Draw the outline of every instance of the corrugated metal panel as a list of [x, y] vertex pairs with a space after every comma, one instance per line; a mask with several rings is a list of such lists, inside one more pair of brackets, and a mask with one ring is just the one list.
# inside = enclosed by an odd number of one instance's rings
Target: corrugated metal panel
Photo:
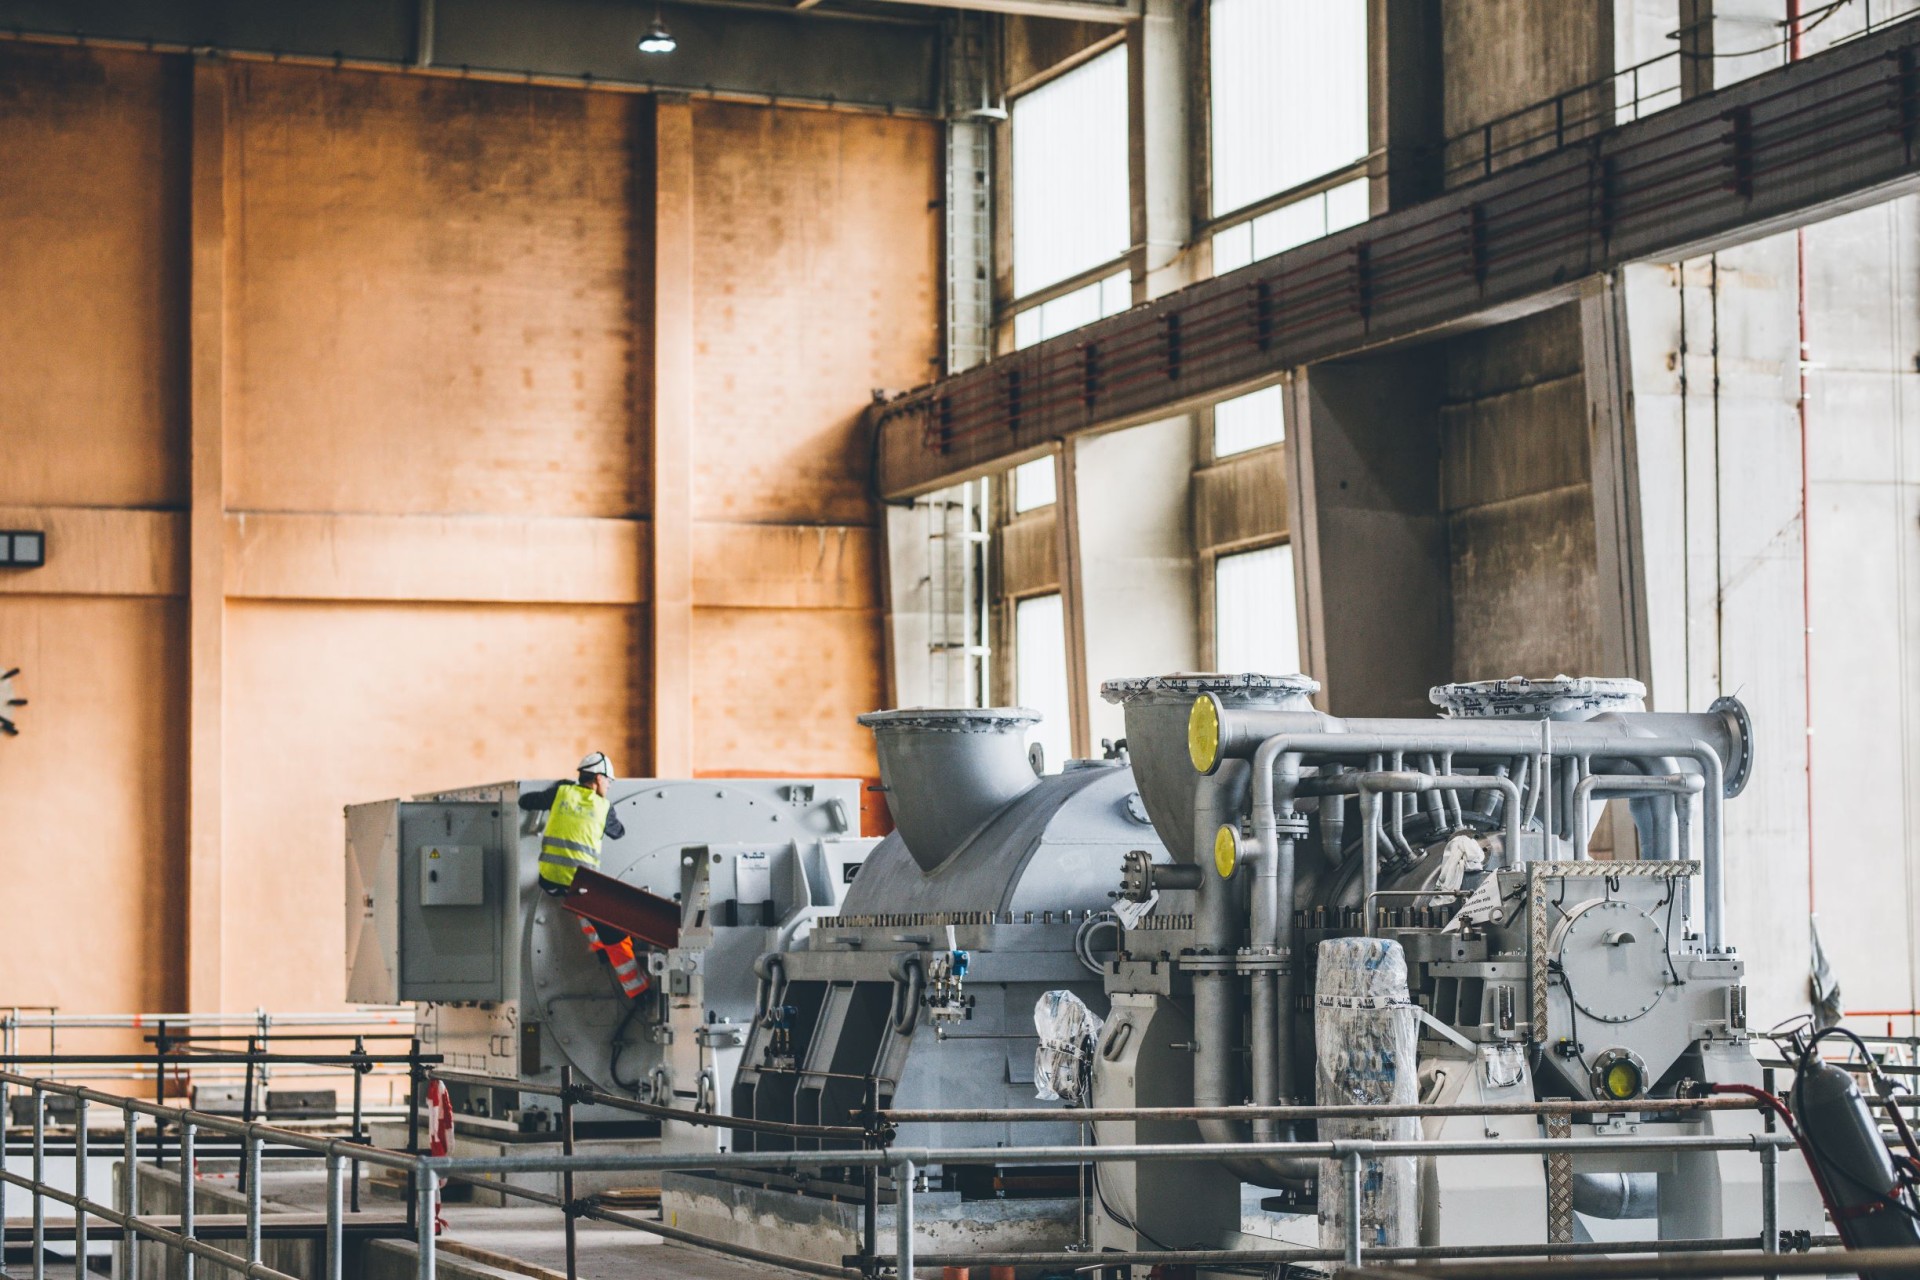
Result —
[[1070, 721], [1062, 598], [1058, 593], [1017, 601], [1015, 612], [1016, 697], [1019, 705], [1041, 712], [1043, 720], [1029, 732], [1029, 741], [1042, 744], [1048, 772], [1056, 772], [1071, 753]]
[[1127, 62], [1123, 45], [1015, 100], [1012, 107], [1013, 268], [1015, 293], [1022, 296], [1122, 256], [1129, 246]]
[[1220, 671], [1289, 674], [1299, 671], [1299, 642], [1294, 590], [1294, 568], [1290, 543], [1218, 558], [1215, 573], [1215, 665]]
[[1282, 442], [1286, 438], [1283, 387], [1277, 384], [1249, 394], [1215, 404], [1213, 454], [1218, 458]]
[[1362, 159], [1367, 150], [1366, 0], [1211, 0], [1212, 177], [1214, 213], [1224, 214]]

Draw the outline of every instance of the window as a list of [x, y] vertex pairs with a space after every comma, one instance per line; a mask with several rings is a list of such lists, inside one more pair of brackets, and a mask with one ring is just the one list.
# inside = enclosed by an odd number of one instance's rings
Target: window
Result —
[[[1013, 281], [1016, 298], [1029, 295], [1124, 257], [1131, 242], [1128, 146], [1127, 54], [1122, 45], [1014, 100], [1011, 117]], [[1047, 303], [1016, 316], [1016, 343], [1023, 347], [1125, 308], [1131, 285], [1122, 272]]]
[[1284, 391], [1280, 384], [1250, 394], [1220, 402], [1214, 406], [1213, 457], [1220, 458], [1283, 442], [1285, 438]]
[[1072, 751], [1062, 599], [1058, 593], [1019, 600], [1015, 606], [1015, 681], [1017, 702], [1022, 706], [1040, 712], [1044, 719], [1030, 731], [1029, 740], [1042, 745], [1048, 770], [1056, 773]]
[[1212, 0], [1210, 11], [1211, 124], [1213, 211], [1218, 216], [1353, 164], [1368, 153], [1366, 0]]
[[1114, 275], [1020, 312], [1014, 316], [1015, 349], [1026, 347], [1128, 309], [1131, 304], [1131, 273], [1124, 270]]
[[1220, 275], [1365, 221], [1369, 215], [1368, 181], [1364, 177], [1304, 198], [1215, 233], [1212, 238], [1215, 275]]
[[1055, 459], [1050, 455], [1018, 466], [1013, 469], [1012, 500], [1014, 513], [1018, 514], [1044, 507], [1056, 501]]
[[[1210, 0], [1210, 33], [1212, 214], [1218, 218], [1363, 162], [1368, 152], [1367, 0]], [[1221, 274], [1366, 220], [1369, 213], [1367, 180], [1358, 177], [1214, 234], [1215, 274]]]
[[1294, 585], [1294, 565], [1291, 544], [1282, 544], [1218, 557], [1214, 575], [1215, 665], [1219, 671], [1231, 673], [1254, 672], [1272, 675], [1294, 674], [1301, 669]]

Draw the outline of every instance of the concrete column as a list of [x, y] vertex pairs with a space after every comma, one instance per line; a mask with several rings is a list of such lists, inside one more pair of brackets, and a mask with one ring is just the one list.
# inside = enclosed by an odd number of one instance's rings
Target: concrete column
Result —
[[225, 622], [225, 504], [230, 312], [228, 290], [238, 212], [229, 126], [231, 95], [228, 66], [215, 58], [198, 59], [193, 68], [190, 194], [190, 440], [188, 746], [187, 996], [192, 1011], [219, 1011], [223, 1006], [223, 825]]
[[1187, 251], [1193, 228], [1191, 157], [1194, 151], [1190, 127], [1193, 80], [1189, 73], [1191, 28], [1188, 5], [1181, 0], [1146, 0], [1144, 16], [1128, 28], [1130, 175], [1133, 244], [1129, 254], [1134, 303], [1141, 303], [1181, 288], [1192, 281], [1192, 267]]
[[1787, 60], [1782, 25], [1786, 13], [1785, 0], [1680, 0], [1681, 91], [1685, 98], [1697, 97], [1782, 64]]
[[1589, 282], [1580, 302], [1583, 377], [1588, 415], [1587, 433], [1595, 534], [1595, 674], [1650, 680], [1644, 529], [1640, 511], [1637, 441], [1633, 413], [1632, 375], [1624, 288], [1617, 274]]
[[1078, 464], [1082, 446], [1082, 437], [1067, 437], [1054, 455], [1056, 480], [1055, 525], [1065, 648], [1071, 756], [1078, 759], [1092, 756], [1087, 638], [1087, 587], [1082, 564], [1083, 543], [1080, 530], [1081, 492]]
[[1289, 423], [1295, 504], [1293, 526], [1305, 669], [1324, 683], [1324, 709], [1341, 716], [1430, 716], [1427, 689], [1450, 678], [1452, 658], [1451, 596], [1447, 522], [1441, 506], [1437, 419], [1442, 369], [1442, 351], [1433, 346], [1323, 365], [1299, 372], [1292, 384]]
[[694, 427], [693, 200], [693, 112], [689, 99], [655, 94], [652, 107], [653, 138], [651, 200], [652, 254], [642, 296], [650, 301], [651, 402], [646, 416], [651, 438], [648, 490], [651, 499], [650, 586], [651, 713], [649, 728], [654, 776], [691, 777], [695, 764], [692, 694], [693, 553], [692, 546], [692, 435]]
[[1439, 194], [1443, 184], [1441, 146], [1443, 139], [1442, 7], [1427, 0], [1368, 0], [1370, 180], [1373, 212], [1377, 215]]
[[1197, 587], [1190, 518], [1192, 426], [1183, 416], [1087, 439], [1078, 447], [1076, 463], [1079, 515], [1079, 569], [1084, 595], [1086, 674], [1091, 746], [1125, 736], [1122, 711], [1099, 698], [1098, 685], [1108, 679], [1194, 669], [1198, 663]]

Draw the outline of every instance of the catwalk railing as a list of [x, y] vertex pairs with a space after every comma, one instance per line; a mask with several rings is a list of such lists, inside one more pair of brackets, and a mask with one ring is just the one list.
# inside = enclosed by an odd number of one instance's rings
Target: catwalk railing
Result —
[[[1483, 131], [1477, 153], [1463, 141], [1448, 162], [1487, 173], [1446, 192], [910, 391], [871, 409], [878, 491], [889, 500], [911, 497], [1039, 456], [1060, 439], [1156, 419], [1272, 382], [1284, 372], [1571, 299], [1585, 280], [1631, 262], [1675, 261], [1902, 194], [1920, 185], [1920, 22], [1906, 17], [1793, 63], [1616, 125], [1608, 121], [1610, 89], [1575, 90], [1584, 106], [1553, 98], [1536, 125], [1510, 121], [1511, 141]], [[1643, 82], [1634, 108], [1654, 103]]]
[[[918, 1268], [979, 1265], [1151, 1266], [1334, 1262], [1352, 1268], [1385, 1261], [1476, 1259], [1484, 1269], [1500, 1258], [1561, 1259], [1528, 1267], [1588, 1267], [1571, 1275], [1791, 1274], [1879, 1265], [1920, 1266], [1920, 1255], [1880, 1258], [1831, 1251], [1829, 1237], [1809, 1239], [1810, 1260], [1784, 1254], [1778, 1222], [1780, 1152], [1794, 1146], [1787, 1133], [1472, 1140], [1348, 1141], [1235, 1144], [1037, 1145], [984, 1148], [894, 1145], [894, 1126], [1000, 1118], [1079, 1125], [1098, 1120], [1179, 1119], [1224, 1111], [1240, 1118], [1310, 1119], [1352, 1114], [1356, 1108], [1178, 1108], [1067, 1110], [885, 1110], [873, 1105], [874, 1088], [850, 1125], [792, 1125], [645, 1104], [564, 1079], [558, 1088], [444, 1071], [440, 1078], [556, 1097], [561, 1105], [560, 1153], [453, 1157], [377, 1149], [353, 1141], [109, 1094], [75, 1084], [0, 1072], [0, 1113], [9, 1094], [31, 1097], [30, 1173], [0, 1176], [0, 1221], [4, 1221], [9, 1188], [26, 1191], [31, 1201], [32, 1276], [42, 1280], [49, 1238], [71, 1239], [81, 1255], [93, 1236], [119, 1241], [118, 1275], [135, 1276], [144, 1244], [225, 1267], [257, 1280], [300, 1280], [262, 1262], [262, 1241], [276, 1232], [259, 1176], [264, 1152], [274, 1150], [325, 1162], [325, 1211], [303, 1229], [322, 1246], [322, 1275], [340, 1280], [351, 1219], [346, 1192], [356, 1161], [402, 1172], [410, 1179], [408, 1220], [385, 1233], [413, 1240], [420, 1277], [437, 1275], [436, 1207], [442, 1187], [457, 1181], [557, 1210], [568, 1236], [568, 1276], [575, 1275], [574, 1223], [586, 1217], [771, 1265], [849, 1280], [912, 1276]], [[1569, 1150], [1590, 1154], [1643, 1154], [1694, 1151], [1750, 1152], [1759, 1160], [1762, 1232], [1758, 1237], [1494, 1246], [1367, 1248], [1355, 1216], [1339, 1249], [921, 1252], [916, 1243], [915, 1179], [930, 1167], [1088, 1165], [1121, 1161], [1206, 1161], [1231, 1157], [1294, 1156], [1337, 1162], [1342, 1175], [1329, 1190], [1351, 1206], [1365, 1160], [1395, 1155], [1454, 1160]], [[582, 1173], [793, 1173], [818, 1169], [858, 1170], [870, 1191], [861, 1247], [836, 1267], [708, 1238], [574, 1195], [574, 1178]], [[141, 1125], [176, 1130], [180, 1169], [189, 1171], [207, 1139], [235, 1140], [247, 1190], [241, 1222], [212, 1225], [197, 1212], [196, 1178], [181, 1177], [181, 1212], [166, 1216], [137, 1210]], [[822, 1144], [814, 1150], [618, 1155], [576, 1151], [572, 1110], [579, 1105], [608, 1106], [689, 1125], [770, 1134]], [[91, 1108], [115, 1108], [123, 1122], [115, 1205], [97, 1198], [87, 1179]], [[1367, 1115], [1583, 1114], [1604, 1104], [1551, 1101], [1487, 1106], [1364, 1108]], [[1757, 1105], [1742, 1097], [1642, 1101], [1636, 1109], [1648, 1113], [1733, 1109]], [[69, 1150], [52, 1150], [47, 1131], [48, 1098], [70, 1099], [76, 1116]], [[896, 1198], [891, 1250], [885, 1252], [878, 1227], [879, 1177], [889, 1174]], [[560, 1195], [510, 1183], [509, 1174], [557, 1174]], [[68, 1191], [48, 1168], [64, 1155], [73, 1161]], [[1655, 1254], [1647, 1261], [1581, 1259], [1580, 1254]], [[65, 1220], [48, 1219], [49, 1202], [72, 1211]], [[243, 1241], [238, 1250], [211, 1243], [222, 1236]], [[1716, 1270], [1688, 1271], [1695, 1257]]]

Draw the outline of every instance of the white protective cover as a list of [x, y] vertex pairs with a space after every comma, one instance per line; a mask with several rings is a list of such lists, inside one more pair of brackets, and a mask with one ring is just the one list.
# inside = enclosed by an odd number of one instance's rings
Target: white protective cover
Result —
[[[1409, 997], [1407, 967], [1403, 950], [1396, 942], [1360, 937], [1323, 940], [1319, 949], [1315, 1016], [1317, 1100], [1321, 1105], [1408, 1105], [1418, 1102], [1417, 1043], [1420, 1022]], [[1361, 1168], [1362, 1245], [1371, 1248], [1418, 1244], [1418, 1178], [1416, 1157], [1365, 1158]], [[1345, 1248], [1347, 1180], [1342, 1160], [1323, 1160], [1318, 1195], [1321, 1247]], [[1408, 1141], [1419, 1138], [1418, 1118], [1324, 1119], [1319, 1124], [1320, 1140], [1362, 1139]]]
[[1075, 994], [1064, 989], [1045, 992], [1035, 1005], [1034, 1020], [1039, 1042], [1035, 1052], [1034, 1080], [1037, 1099], [1065, 1102], [1070, 1106], [1086, 1104], [1092, 1056], [1104, 1023]]

